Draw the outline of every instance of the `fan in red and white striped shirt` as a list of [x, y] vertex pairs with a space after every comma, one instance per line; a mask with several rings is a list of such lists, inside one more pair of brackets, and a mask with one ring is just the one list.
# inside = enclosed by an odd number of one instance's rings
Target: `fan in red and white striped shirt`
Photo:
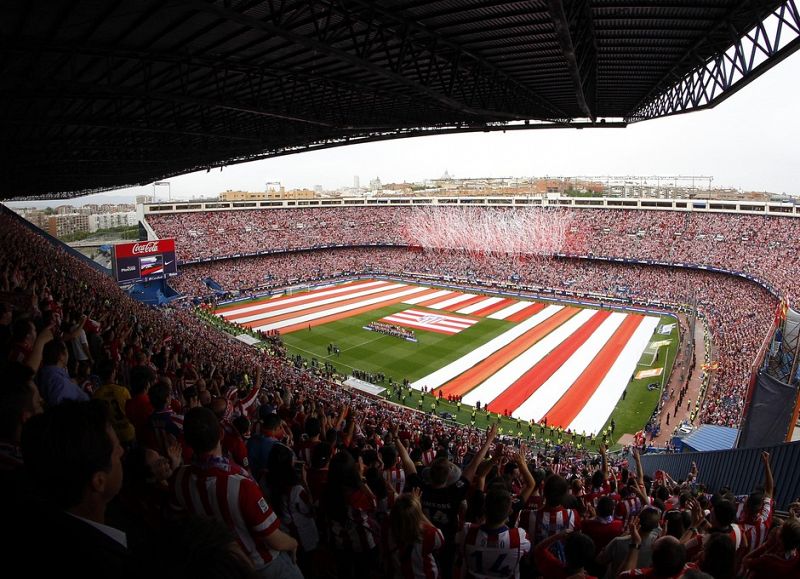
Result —
[[266, 568], [280, 556], [285, 560], [281, 563], [287, 567], [287, 572], [296, 571], [296, 576], [301, 576], [299, 571], [283, 552], [297, 549], [297, 542], [279, 529], [280, 521], [265, 499], [258, 484], [252, 479], [247, 471], [222, 456], [219, 421], [211, 410], [201, 407], [191, 409], [186, 415], [184, 423], [185, 440], [194, 450], [194, 463], [178, 469], [170, 482], [170, 506], [173, 510], [216, 518], [227, 526], [258, 569]]
[[491, 488], [485, 497], [484, 512], [486, 522], [482, 525], [466, 523], [455, 539], [458, 550], [458, 567], [461, 578], [487, 579], [492, 578], [519, 579], [519, 563], [530, 552], [531, 544], [524, 529], [520, 528], [509, 528], [506, 524], [511, 511], [512, 495], [503, 489]]
[[525, 529], [530, 537], [537, 543], [552, 535], [568, 530], [574, 530], [580, 528], [580, 517], [575, 509], [567, 509], [562, 506], [562, 502], [567, 494], [568, 484], [566, 480], [559, 476], [553, 475], [545, 481], [543, 494], [545, 498], [545, 505], [539, 509], [527, 507], [520, 512], [518, 526]]
[[390, 529], [387, 535], [387, 550], [389, 554], [390, 574], [394, 579], [439, 579], [441, 575], [434, 554], [440, 550], [444, 544], [443, 533], [429, 521], [422, 511], [418, 494], [407, 494], [398, 498], [390, 514]]

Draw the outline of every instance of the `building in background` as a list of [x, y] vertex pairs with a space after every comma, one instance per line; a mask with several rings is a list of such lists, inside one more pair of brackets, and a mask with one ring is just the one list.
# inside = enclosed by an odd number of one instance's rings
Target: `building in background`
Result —
[[220, 201], [251, 201], [264, 200], [268, 199], [269, 192], [258, 192], [236, 191], [229, 190], [219, 194]]
[[47, 222], [46, 231], [51, 235], [58, 238], [68, 235], [76, 233], [89, 231], [89, 216], [78, 213], [71, 213], [69, 214], [63, 214], [51, 215], [47, 217]]
[[137, 211], [129, 211], [127, 212], [103, 213], [89, 215], [88, 226], [88, 231], [93, 233], [100, 229], [108, 229], [122, 227], [132, 227], [138, 224]]

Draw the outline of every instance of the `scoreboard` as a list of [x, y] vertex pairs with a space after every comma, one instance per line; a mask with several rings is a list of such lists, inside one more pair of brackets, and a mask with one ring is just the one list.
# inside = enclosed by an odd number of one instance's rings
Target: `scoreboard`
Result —
[[114, 245], [112, 255], [112, 263], [115, 279], [120, 283], [144, 282], [163, 279], [177, 275], [177, 266], [175, 254], [175, 239], [161, 239]]

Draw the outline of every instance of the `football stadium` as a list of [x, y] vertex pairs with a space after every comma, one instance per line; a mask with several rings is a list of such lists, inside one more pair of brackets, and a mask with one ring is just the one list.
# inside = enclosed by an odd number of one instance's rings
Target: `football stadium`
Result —
[[[673, 144], [642, 139], [649, 127], [714, 115], [722, 102], [757, 95], [765, 132], [771, 130], [767, 95], [737, 94], [800, 49], [800, 13], [794, 1], [627, 2], [619, 1], [534, 2], [310, 0], [299, 2], [209, 0], [12, 3], [3, 6], [0, 214], [0, 489], [4, 554], [34, 576], [346, 579], [794, 578], [800, 577], [800, 204], [793, 195], [715, 188], [706, 176], [502, 177], [429, 178], [368, 186], [287, 190], [272, 179], [263, 191], [177, 196], [182, 176], [239, 187], [215, 174], [230, 166], [257, 168], [259, 182], [300, 158], [304, 172], [336, 171], [334, 149], [356, 159], [372, 144], [437, 142], [436, 161], [453, 160], [461, 137], [483, 139], [476, 168], [502, 164], [519, 135], [542, 136], [535, 146], [556, 149], [546, 134], [573, 129], [587, 140], [622, 131], [652, 157], [669, 156]], [[679, 138], [704, 142], [709, 160], [730, 144], [698, 130]], [[588, 152], [611, 165], [612, 145]]]
[[[665, 350], [662, 360], [670, 354], [676, 324], [658, 316], [540, 302], [386, 281], [362, 281], [330, 285], [289, 297], [277, 297], [218, 308], [215, 312], [222, 319], [256, 331], [279, 331], [288, 349], [319, 363], [329, 363], [344, 375], [359, 371], [381, 377], [381, 385], [388, 384], [387, 397], [404, 400], [399, 390], [406, 384], [412, 389], [431, 393], [432, 403], [443, 397], [451, 410], [456, 399], [466, 407], [478, 407], [503, 416], [555, 426], [571, 432], [595, 434], [601, 432], [648, 347]], [[645, 378], [663, 376], [663, 367], [651, 369], [655, 356], [643, 362], [643, 375], [631, 387], [647, 393]], [[429, 408], [422, 396], [413, 403]], [[401, 384], [393, 391], [392, 375]]]

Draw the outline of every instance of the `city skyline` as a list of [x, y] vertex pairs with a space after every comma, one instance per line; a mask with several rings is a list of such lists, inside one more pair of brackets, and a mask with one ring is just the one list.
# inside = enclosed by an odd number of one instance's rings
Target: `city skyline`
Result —
[[[711, 175], [714, 187], [800, 196], [800, 184], [794, 171], [800, 122], [791, 96], [800, 89], [800, 57], [796, 53], [713, 109], [636, 123], [623, 129], [594, 128], [585, 130], [563, 129], [477, 133], [403, 139], [338, 147], [203, 171], [167, 179], [172, 199], [215, 196], [226, 190], [264, 191], [267, 183], [279, 181], [287, 189], [322, 187], [332, 191], [352, 185], [356, 175], [363, 184], [378, 176], [383, 183], [437, 179], [446, 171], [458, 178], [605, 175]], [[52, 200], [48, 202], [78, 205], [128, 199], [133, 196], [157, 194], [158, 199], [166, 199], [167, 192], [150, 184], [67, 200]], [[26, 202], [14, 202], [12, 206], [22, 206]]]

